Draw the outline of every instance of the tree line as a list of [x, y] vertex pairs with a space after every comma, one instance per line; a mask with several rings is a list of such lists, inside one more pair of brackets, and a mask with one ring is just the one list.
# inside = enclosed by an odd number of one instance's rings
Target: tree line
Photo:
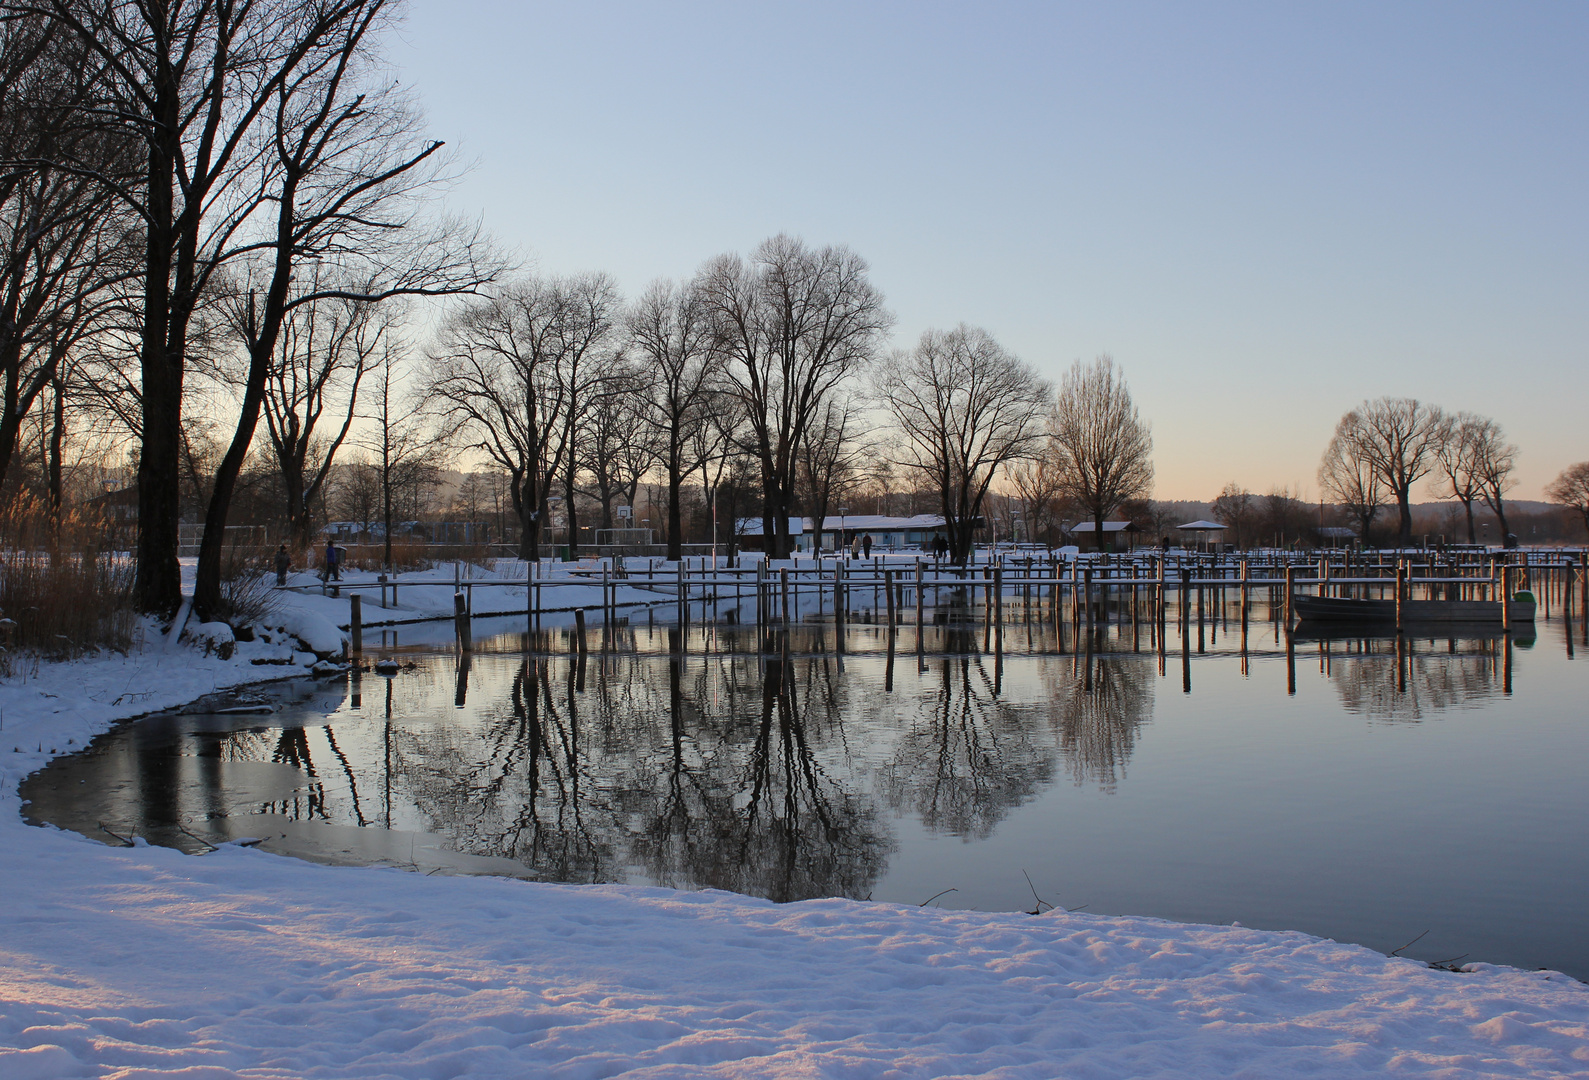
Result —
[[[380, 508], [390, 563], [394, 520], [443, 461], [484, 460], [499, 472], [525, 557], [537, 555], [555, 516], [576, 551], [585, 515], [607, 528], [651, 481], [665, 493], [668, 553], [681, 552], [687, 487], [727, 520], [759, 515], [770, 554], [792, 551], [791, 517], [827, 518], [861, 485], [908, 485], [944, 516], [952, 557], [963, 561], [1001, 483], [1033, 536], [1061, 505], [1101, 529], [1109, 514], [1146, 506], [1153, 478], [1151, 432], [1112, 359], [1078, 362], [1054, 386], [979, 327], [927, 330], [910, 349], [890, 347], [893, 320], [863, 258], [847, 248], [776, 235], [748, 253], [713, 257], [686, 280], [658, 281], [630, 300], [602, 273], [561, 276], [516, 272], [480, 227], [437, 208], [454, 167], [382, 54], [401, 9], [395, 0], [0, 0], [0, 492], [35, 486], [59, 514], [71, 457], [109, 459], [123, 449], [136, 478], [135, 605], [167, 615], [181, 602], [178, 554], [182, 523], [203, 524], [193, 605], [203, 618], [224, 615], [225, 527], [267, 482], [288, 532], [303, 546], [315, 535], [313, 511], [341, 472]], [[1345, 416], [1319, 475], [1330, 497], [1367, 523], [1393, 500], [1407, 538], [1411, 485], [1438, 469], [1470, 511], [1477, 499], [1501, 512], [1516, 453], [1493, 422], [1384, 398]], [[1565, 475], [1552, 490], [1583, 503], [1584, 478]], [[368, 460], [345, 470], [351, 450]]]

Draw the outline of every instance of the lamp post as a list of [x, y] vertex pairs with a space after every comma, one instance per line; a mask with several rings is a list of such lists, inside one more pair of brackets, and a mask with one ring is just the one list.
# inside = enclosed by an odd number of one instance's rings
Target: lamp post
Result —
[[837, 546], [838, 552], [842, 557], [843, 550], [847, 547], [846, 540], [846, 533], [845, 522], [848, 511], [848, 507], [840, 506], [839, 511], [841, 518], [841, 533], [839, 543]]

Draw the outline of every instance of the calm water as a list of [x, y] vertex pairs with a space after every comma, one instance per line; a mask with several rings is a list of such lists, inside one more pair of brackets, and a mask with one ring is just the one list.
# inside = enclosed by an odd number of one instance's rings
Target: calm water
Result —
[[678, 657], [663, 624], [618, 627], [608, 653], [596, 628], [583, 667], [567, 655], [567, 632], [546, 635], [528, 657], [517, 634], [487, 640], [467, 667], [450, 654], [410, 650], [411, 671], [272, 687], [274, 713], [165, 715], [122, 726], [27, 781], [30, 816], [109, 840], [99, 825], [200, 852], [203, 838], [264, 837], [266, 849], [332, 862], [368, 862], [577, 882], [619, 881], [729, 890], [782, 900], [834, 896], [1008, 910], [1048, 905], [1310, 932], [1389, 951], [1425, 934], [1405, 955], [1553, 967], [1589, 980], [1588, 717], [1582, 624], [1540, 622], [1536, 641], [1417, 639], [1399, 656], [1392, 640], [1295, 641], [1291, 655], [1271, 622], [1252, 622], [1245, 655], [1236, 621], [1159, 636], [1148, 622], [1102, 632], [1094, 656], [1056, 655], [1050, 628], [1012, 612], [1002, 659], [984, 651], [984, 631], [928, 627], [921, 656], [907, 626], [891, 668], [879, 626], [852, 624], [846, 654], [835, 653], [832, 624], [802, 627], [764, 651], [753, 628], [694, 628]]

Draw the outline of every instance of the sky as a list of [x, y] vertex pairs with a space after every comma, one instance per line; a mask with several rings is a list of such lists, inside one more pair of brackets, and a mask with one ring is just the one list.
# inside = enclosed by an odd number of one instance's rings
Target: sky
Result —
[[893, 344], [908, 348], [924, 329], [973, 323], [1056, 381], [1074, 361], [1112, 354], [1154, 432], [1157, 498], [1211, 499], [1226, 482], [1317, 498], [1316, 464], [1341, 413], [1369, 397], [1403, 394], [1495, 417], [1520, 448], [1517, 498], [1533, 498], [1567, 464], [1589, 458], [1589, 241], [1589, 63], [1589, 5], [1568, 3], [1195, 3], [512, 3], [471, 0], [413, 0], [389, 56], [426, 111], [429, 127], [468, 168], [446, 197], [538, 273], [610, 272], [631, 296], [656, 277], [688, 277], [707, 258], [786, 232], [816, 244], [844, 244], [865, 258], [896, 319]]

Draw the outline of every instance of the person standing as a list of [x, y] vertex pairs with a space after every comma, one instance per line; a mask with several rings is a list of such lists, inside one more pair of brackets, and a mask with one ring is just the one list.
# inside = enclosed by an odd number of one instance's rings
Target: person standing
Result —
[[278, 587], [285, 586], [287, 573], [291, 566], [291, 558], [285, 544], [281, 544], [275, 555], [274, 562]]
[[852, 560], [860, 557], [861, 549], [861, 536], [857, 535], [852, 538], [850, 546], [850, 555]]
[[863, 557], [869, 558], [873, 542], [869, 533], [862, 536], [862, 549]]
[[326, 548], [325, 566], [326, 574], [326, 580], [340, 580], [339, 563], [339, 552], [333, 540], [328, 540]]

